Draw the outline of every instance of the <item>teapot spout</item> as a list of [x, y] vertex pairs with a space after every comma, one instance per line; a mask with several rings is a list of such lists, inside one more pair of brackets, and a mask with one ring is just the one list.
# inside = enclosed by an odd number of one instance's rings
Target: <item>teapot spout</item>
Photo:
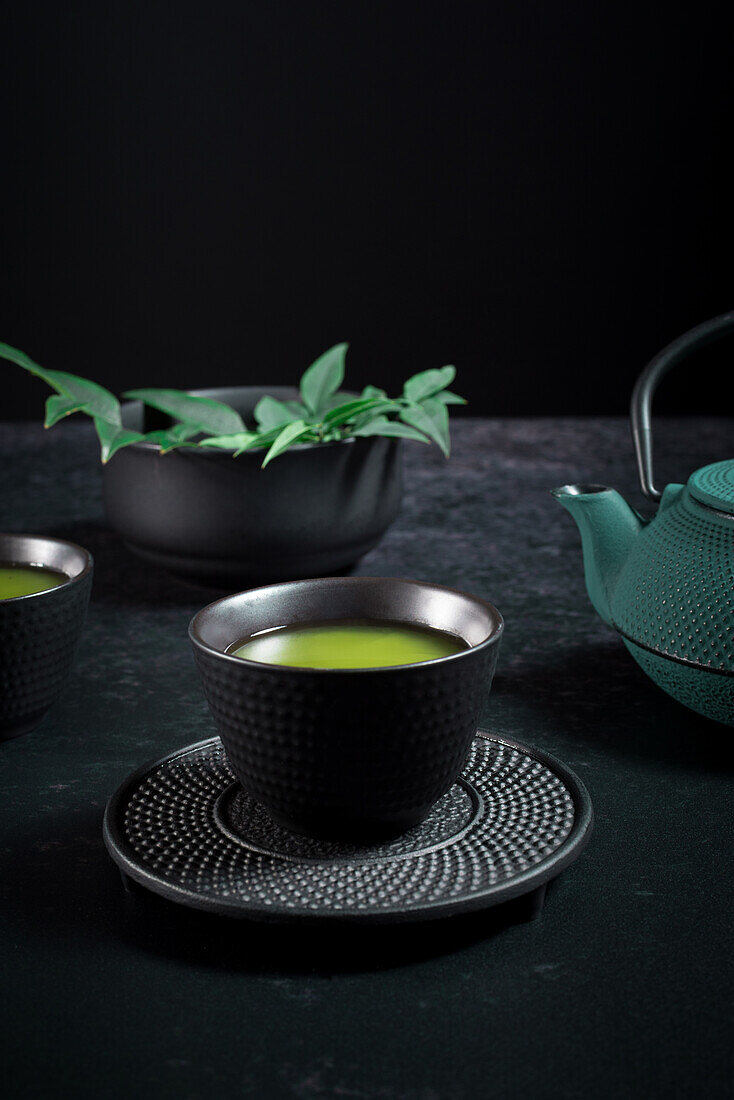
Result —
[[630, 550], [645, 523], [617, 491], [601, 485], [577, 484], [563, 486], [551, 491], [551, 495], [569, 511], [575, 520], [581, 533], [586, 587], [593, 606], [605, 622], [613, 626], [610, 603], [619, 575]]

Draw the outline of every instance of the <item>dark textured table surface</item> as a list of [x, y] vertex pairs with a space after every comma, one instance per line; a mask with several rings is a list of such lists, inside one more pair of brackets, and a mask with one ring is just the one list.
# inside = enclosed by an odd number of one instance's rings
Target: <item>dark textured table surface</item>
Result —
[[[0, 983], [0, 1090], [13, 1097], [333, 1097], [426, 1100], [473, 1097], [725, 1096], [731, 1079], [732, 732], [689, 713], [650, 684], [586, 600], [577, 528], [546, 490], [577, 479], [615, 484], [638, 505], [628, 428], [623, 420], [459, 421], [450, 462], [412, 443], [407, 449], [405, 509], [384, 540], [357, 568], [360, 574], [411, 576], [456, 586], [493, 599], [507, 618], [500, 666], [484, 718], [489, 729], [557, 754], [578, 772], [594, 799], [597, 828], [586, 853], [552, 887], [540, 920], [514, 924], [500, 910], [413, 927], [316, 929], [263, 926], [197, 914], [148, 895], [128, 900], [101, 842], [101, 819], [106, 799], [138, 764], [214, 733], [185, 637], [189, 617], [212, 596], [140, 565], [104, 527], [95, 443], [86, 425], [66, 423], [49, 432], [23, 425], [0, 427], [0, 530], [56, 533], [86, 545], [97, 559], [92, 606], [72, 679], [59, 704], [32, 735], [0, 745]], [[734, 453], [732, 420], [663, 421], [658, 446], [660, 479], [682, 480], [693, 467]]]

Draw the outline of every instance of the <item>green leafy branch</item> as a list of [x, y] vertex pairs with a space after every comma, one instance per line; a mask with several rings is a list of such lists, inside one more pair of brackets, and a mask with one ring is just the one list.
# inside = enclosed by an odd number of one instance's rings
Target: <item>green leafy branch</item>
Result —
[[434, 442], [448, 458], [450, 447], [448, 406], [466, 402], [448, 389], [456, 374], [453, 365], [424, 371], [406, 380], [401, 396], [391, 399], [384, 390], [368, 385], [357, 398], [340, 394], [345, 372], [346, 343], [337, 344], [317, 359], [301, 377], [298, 401], [282, 401], [268, 395], [261, 398], [254, 411], [255, 426], [249, 429], [235, 409], [214, 399], [194, 396], [178, 390], [146, 388], [127, 391], [123, 397], [138, 400], [170, 417], [174, 422], [170, 427], [142, 433], [123, 427], [119, 400], [108, 390], [93, 382], [61, 371], [45, 370], [19, 350], [0, 342], [0, 355], [42, 379], [56, 392], [46, 402], [45, 428], [76, 412], [91, 416], [100, 441], [102, 462], [106, 462], [121, 448], [140, 440], [159, 445], [162, 454], [181, 447], [209, 447], [231, 451], [235, 457], [247, 450], [266, 449], [262, 467], [295, 444], [329, 443], [354, 438], [377, 436], [412, 439], [425, 443]]

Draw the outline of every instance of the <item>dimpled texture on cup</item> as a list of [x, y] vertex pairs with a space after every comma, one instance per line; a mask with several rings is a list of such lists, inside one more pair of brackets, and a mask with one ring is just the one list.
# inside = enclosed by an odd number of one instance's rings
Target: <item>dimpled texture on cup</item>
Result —
[[421, 665], [357, 672], [341, 671], [337, 673], [274, 669], [220, 657], [195, 646], [195, 656], [211, 711], [233, 769], [245, 789], [288, 826], [318, 835], [398, 831], [422, 820], [460, 773], [477, 727], [481, 707], [494, 675], [498, 644], [464, 652], [457, 658]]
[[59, 695], [73, 663], [75, 649], [86, 615], [92, 580], [91, 573], [70, 583], [27, 598], [0, 601], [0, 738], [12, 736], [30, 729], [40, 721]]

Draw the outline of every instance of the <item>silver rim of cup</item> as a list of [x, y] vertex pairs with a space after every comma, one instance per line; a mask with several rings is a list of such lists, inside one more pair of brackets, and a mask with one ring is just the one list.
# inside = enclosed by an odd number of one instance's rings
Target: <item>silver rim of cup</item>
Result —
[[2, 606], [26, 600], [34, 600], [62, 590], [78, 582], [91, 573], [93, 566], [93, 559], [89, 551], [75, 543], [51, 536], [6, 532], [0, 532], [0, 563], [10, 563], [20, 565], [32, 565], [57, 571], [67, 575], [68, 579], [60, 584], [40, 592], [6, 598], [1, 601]]
[[[308, 580], [283, 582], [249, 589], [220, 598], [201, 609], [189, 623], [189, 637], [195, 647], [219, 659], [261, 670], [265, 668], [274, 673], [292, 674], [298, 672], [316, 675], [365, 675], [422, 668], [456, 661], [498, 643], [503, 633], [504, 621], [498, 609], [489, 601], [454, 588], [406, 578], [382, 577], [327, 577]], [[487, 636], [473, 643], [459, 630], [450, 631], [467, 642], [468, 648], [449, 655], [425, 661], [368, 668], [314, 668], [257, 662], [230, 654], [204, 636], [227, 608], [242, 607], [253, 602], [266, 606], [271, 600], [276, 601], [291, 592], [295, 597], [336, 590], [368, 593], [391, 588], [395, 591], [402, 587], [413, 592], [463, 603], [486, 616], [490, 623]], [[430, 621], [430, 617], [416, 618], [366, 614], [333, 617], [362, 617], [398, 621], [445, 631], [445, 626]], [[238, 640], [234, 635], [225, 645], [231, 645]], [[317, 615], [300, 621], [318, 621]], [[325, 619], [330, 617], [325, 613], [320, 616]]]

